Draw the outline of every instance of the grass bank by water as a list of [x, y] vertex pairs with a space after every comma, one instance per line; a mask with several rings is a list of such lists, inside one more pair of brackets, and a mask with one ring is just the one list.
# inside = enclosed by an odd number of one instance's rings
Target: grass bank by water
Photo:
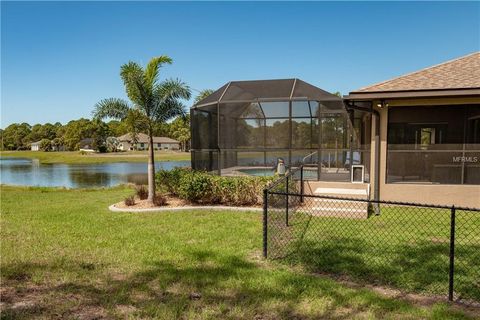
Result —
[[423, 304], [385, 296], [365, 288], [348, 286], [325, 277], [316, 276], [261, 258], [261, 215], [253, 212], [225, 212], [191, 211], [139, 214], [109, 212], [107, 206], [122, 199], [133, 191], [123, 187], [98, 190], [73, 190], [1, 186], [1, 224], [2, 318], [75, 318], [210, 319], [308, 319], [330, 318], [347, 319], [353, 318], [464, 319], [467, 315], [444, 303]]
[[[77, 151], [55, 152], [31, 151], [2, 151], [0, 154], [1, 157], [13, 157], [37, 159], [42, 163], [47, 164], [59, 163], [72, 164], [104, 163], [121, 162], [146, 162], [148, 158], [147, 151], [134, 151], [111, 153], [96, 153], [82, 154]], [[162, 151], [155, 151], [155, 159], [158, 161], [190, 161], [190, 153], [186, 152]]]

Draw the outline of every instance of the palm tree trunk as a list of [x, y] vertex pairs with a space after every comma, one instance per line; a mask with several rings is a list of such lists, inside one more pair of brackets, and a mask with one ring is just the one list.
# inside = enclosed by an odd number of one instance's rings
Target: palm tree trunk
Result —
[[155, 170], [154, 155], [153, 136], [151, 131], [149, 129], [149, 147], [148, 168], [148, 202], [153, 203], [153, 201], [155, 194]]

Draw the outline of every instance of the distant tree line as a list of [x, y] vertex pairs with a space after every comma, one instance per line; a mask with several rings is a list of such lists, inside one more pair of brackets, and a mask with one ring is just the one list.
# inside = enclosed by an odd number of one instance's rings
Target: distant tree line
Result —
[[[115, 147], [111, 148], [114, 144], [111, 138], [120, 136], [129, 133], [134, 135], [143, 131], [141, 121], [139, 121], [137, 115], [133, 114], [121, 121], [113, 120], [106, 122], [96, 119], [92, 120], [84, 118], [76, 120], [72, 120], [63, 125], [59, 121], [53, 124], [49, 123], [31, 125], [27, 123], [13, 123], [4, 129], [0, 129], [0, 148], [3, 150], [29, 150], [33, 142], [40, 142], [40, 149], [44, 151], [59, 150], [73, 151], [79, 150], [82, 139], [93, 139], [92, 145], [96, 151], [114, 151]], [[180, 141], [182, 150], [188, 151], [190, 140], [190, 122], [188, 114], [186, 117], [177, 117], [172, 122], [155, 125], [153, 130], [155, 136], [164, 136]]]

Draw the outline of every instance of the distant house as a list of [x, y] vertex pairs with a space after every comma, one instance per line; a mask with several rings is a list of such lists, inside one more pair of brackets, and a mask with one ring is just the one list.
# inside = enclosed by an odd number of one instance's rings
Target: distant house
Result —
[[39, 141], [31, 143], [31, 151], [40, 151], [40, 145], [41, 141]]
[[66, 150], [65, 145], [61, 144], [63, 145], [53, 145], [52, 143], [52, 151], [64, 151]]
[[[140, 132], [137, 136], [137, 143], [135, 148], [131, 134], [127, 134], [117, 137], [119, 144], [118, 149], [123, 151], [132, 150], [148, 150], [149, 139], [148, 135]], [[154, 150], [180, 150], [180, 142], [176, 140], [166, 137], [153, 137]]]
[[91, 138], [87, 138], [80, 140], [79, 145], [79, 149], [80, 151], [93, 152], [95, 151], [93, 147], [93, 139]]

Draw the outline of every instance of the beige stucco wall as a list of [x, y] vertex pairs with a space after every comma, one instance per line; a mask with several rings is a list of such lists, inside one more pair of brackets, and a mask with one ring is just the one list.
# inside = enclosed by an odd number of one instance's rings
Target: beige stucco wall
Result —
[[[457, 104], [480, 103], [480, 97], [473, 99], [457, 99], [453, 100], [449, 99], [437, 99], [409, 100], [387, 101], [390, 107], [381, 109], [375, 107], [380, 114], [380, 159], [379, 163], [380, 169], [380, 177], [379, 181], [380, 191], [380, 200], [412, 202], [431, 204], [464, 206], [480, 208], [480, 185], [451, 185], [404, 183], [386, 184], [387, 146], [388, 108], [411, 105], [448, 105]], [[374, 107], [379, 101], [374, 101]], [[372, 143], [372, 154], [374, 151]], [[371, 174], [374, 174], [373, 169]]]
[[161, 146], [162, 149], [166, 147], [170, 150], [179, 150], [180, 148], [179, 144], [177, 143], [162, 143]]
[[130, 150], [130, 148], [131, 144], [125, 141], [124, 141], [120, 142], [120, 144], [119, 149], [122, 150], [126, 151]]

